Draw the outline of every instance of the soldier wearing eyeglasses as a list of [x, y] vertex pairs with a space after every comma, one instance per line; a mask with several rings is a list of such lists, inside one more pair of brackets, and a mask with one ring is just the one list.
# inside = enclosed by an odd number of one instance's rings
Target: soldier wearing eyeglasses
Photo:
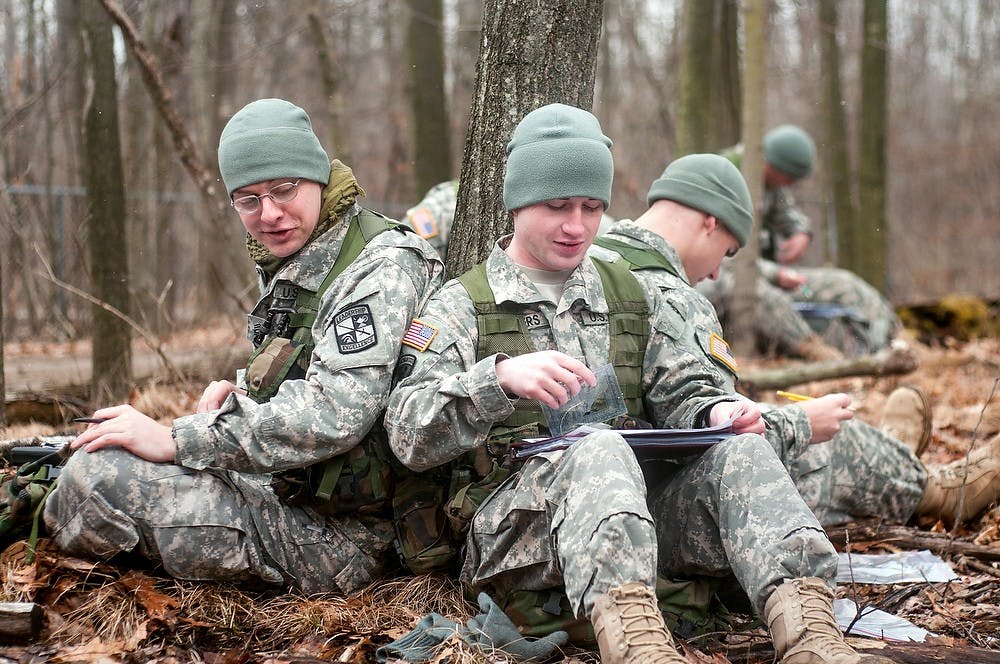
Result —
[[74, 453], [45, 507], [44, 519], [59, 547], [71, 553], [105, 559], [123, 552], [138, 552], [177, 578], [229, 581], [291, 587], [307, 593], [354, 591], [374, 580], [391, 563], [393, 531], [387, 500], [392, 487], [391, 460], [380, 425], [400, 344], [410, 322], [442, 280], [443, 265], [432, 248], [416, 234], [357, 203], [363, 192], [349, 167], [327, 156], [304, 110], [283, 99], [263, 99], [248, 104], [231, 118], [220, 137], [218, 156], [221, 174], [232, 204], [247, 233], [246, 246], [258, 273], [261, 298], [249, 316], [248, 335], [254, 350], [236, 381], [213, 381], [205, 390], [195, 412], [164, 426], [126, 404], [99, 409], [93, 415], [104, 420], [90, 426], [71, 443]]

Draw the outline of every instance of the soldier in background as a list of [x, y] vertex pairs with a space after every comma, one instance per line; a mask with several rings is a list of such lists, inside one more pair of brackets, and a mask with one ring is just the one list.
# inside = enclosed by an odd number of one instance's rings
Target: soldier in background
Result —
[[[916, 388], [900, 387], [887, 400], [881, 430], [851, 418], [846, 395], [830, 395], [774, 409], [761, 405], [767, 427], [765, 435], [785, 464], [804, 499], [825, 526], [871, 517], [905, 523], [910, 520], [952, 523], [974, 517], [1000, 498], [1000, 436], [972, 453], [966, 478], [965, 459], [943, 466], [926, 467], [917, 459], [928, 443], [931, 430], [930, 404]], [[591, 252], [593, 257], [611, 259], [619, 255], [632, 265], [638, 278], [653, 283], [678, 314], [673, 337], [678, 356], [688, 359], [667, 370], [689, 376], [691, 382], [710, 383], [734, 394], [738, 366], [728, 351], [715, 310], [692, 284], [716, 277], [732, 240], [742, 247], [752, 230], [751, 203], [733, 194], [746, 189], [742, 175], [734, 165], [719, 155], [695, 154], [673, 161], [649, 189], [647, 211], [634, 221], [618, 221]]]
[[[764, 140], [764, 198], [760, 232], [761, 260], [758, 264], [760, 275], [757, 286], [757, 334], [765, 350], [812, 360], [825, 360], [871, 353], [886, 347], [900, 330], [901, 325], [892, 307], [877, 290], [849, 271], [827, 267], [792, 268], [804, 255], [812, 239], [810, 221], [796, 203], [790, 186], [812, 173], [816, 151], [813, 141], [805, 131], [793, 125], [781, 125], [768, 132]], [[718, 280], [700, 282], [698, 289], [710, 299], [725, 327], [733, 290], [733, 275], [725, 262]], [[742, 158], [742, 144], [722, 153], [738, 167]]]
[[440, 283], [444, 267], [431, 247], [404, 227], [358, 205], [363, 192], [349, 167], [327, 156], [304, 110], [282, 99], [261, 99], [246, 105], [229, 120], [221, 135], [218, 150], [219, 166], [231, 203], [247, 231], [247, 249], [260, 277], [261, 298], [249, 316], [248, 335], [255, 350], [235, 382], [213, 381], [203, 393], [196, 412], [163, 426], [126, 404], [103, 408], [93, 414], [103, 422], [91, 425], [69, 444], [75, 450], [46, 504], [43, 518], [56, 544], [69, 553], [103, 559], [125, 552], [140, 554], [180, 579], [227, 581], [296, 589], [305, 593], [357, 591], [393, 565], [390, 456], [380, 424], [401, 339], [408, 323]]

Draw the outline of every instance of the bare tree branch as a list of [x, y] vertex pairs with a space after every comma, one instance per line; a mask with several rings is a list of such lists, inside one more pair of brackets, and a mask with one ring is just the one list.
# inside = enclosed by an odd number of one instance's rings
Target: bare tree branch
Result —
[[100, 0], [105, 9], [120, 28], [126, 44], [138, 63], [140, 72], [157, 111], [166, 124], [181, 161], [214, 211], [212, 222], [220, 226], [226, 214], [226, 207], [216, 189], [215, 178], [206, 166], [176, 109], [171, 91], [166, 84], [156, 57], [143, 42], [132, 22], [115, 0]]
[[57, 278], [36, 244], [32, 245], [46, 271], [41, 275], [56, 285], [94, 304], [122, 320], [131, 327], [158, 356], [173, 379], [180, 383], [184, 382], [186, 378], [167, 357], [162, 348], [162, 344], [150, 333], [129, 316], [115, 307], [76, 287]]

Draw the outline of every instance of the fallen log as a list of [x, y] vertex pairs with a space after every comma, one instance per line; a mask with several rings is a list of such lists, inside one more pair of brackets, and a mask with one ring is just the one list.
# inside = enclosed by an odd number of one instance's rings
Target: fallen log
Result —
[[43, 611], [40, 605], [30, 602], [0, 602], [0, 636], [16, 639], [27, 639], [36, 636], [40, 630]]
[[861, 357], [821, 362], [788, 364], [780, 367], [748, 371], [740, 376], [737, 386], [740, 391], [748, 395], [763, 391], [783, 388], [815, 381], [857, 376], [881, 376], [907, 374], [916, 370], [918, 363], [916, 357], [908, 347], [890, 347], [875, 354]]
[[898, 547], [916, 550], [927, 549], [939, 555], [962, 555], [972, 558], [989, 561], [1000, 561], [1000, 547], [980, 545], [955, 539], [949, 534], [924, 531], [904, 526], [881, 524], [877, 522], [861, 522], [825, 528], [829, 539], [840, 549], [844, 549], [849, 540], [852, 544], [873, 542], [888, 544]]

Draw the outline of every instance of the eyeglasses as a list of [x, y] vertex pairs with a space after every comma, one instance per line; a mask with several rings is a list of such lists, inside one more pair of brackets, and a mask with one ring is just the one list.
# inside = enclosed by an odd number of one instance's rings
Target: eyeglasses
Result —
[[298, 179], [294, 182], [288, 182], [277, 185], [271, 188], [266, 192], [260, 195], [252, 195], [242, 196], [231, 201], [231, 204], [238, 213], [242, 215], [253, 215], [260, 211], [263, 197], [270, 197], [274, 203], [281, 204], [288, 203], [296, 197], [297, 193], [297, 188], [302, 179]]

